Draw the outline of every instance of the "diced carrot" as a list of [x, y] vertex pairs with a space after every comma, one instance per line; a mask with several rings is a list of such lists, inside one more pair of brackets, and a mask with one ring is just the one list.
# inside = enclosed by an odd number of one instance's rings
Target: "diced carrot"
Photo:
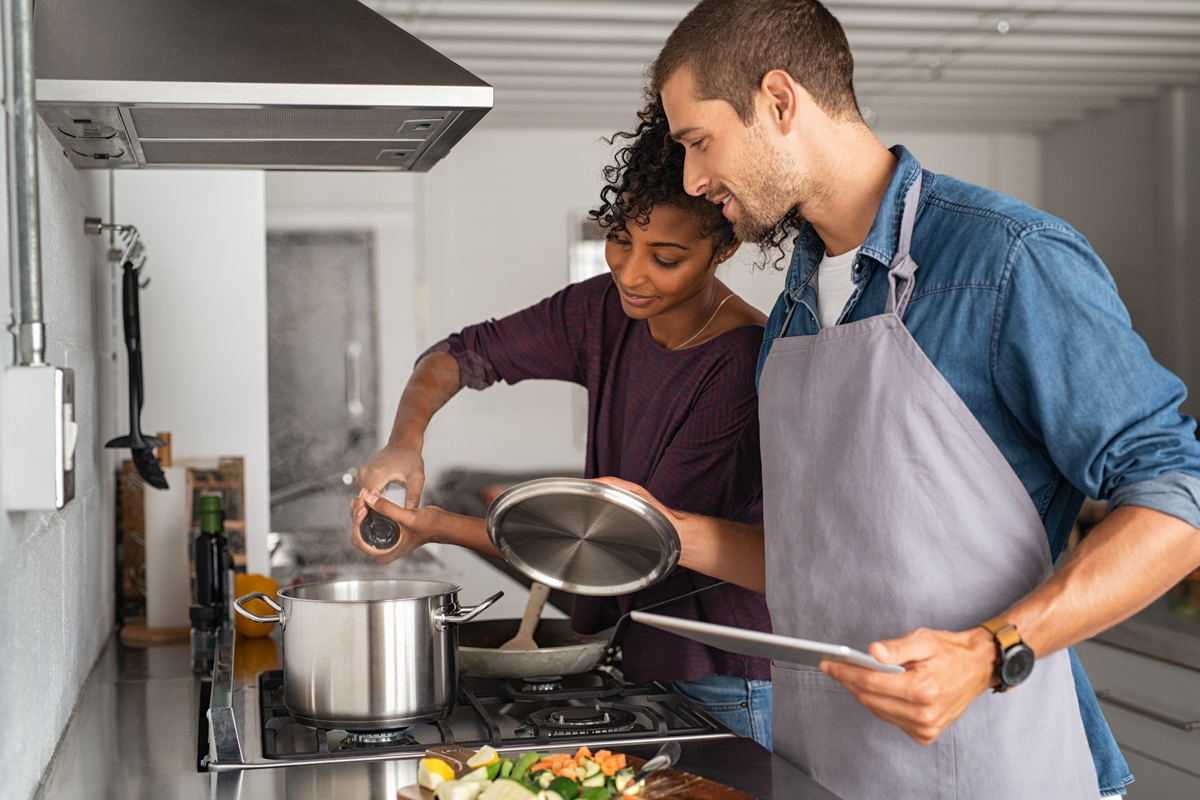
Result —
[[601, 772], [608, 777], [614, 777], [617, 771], [618, 771], [614, 761], [609, 759], [601, 763]]
[[613, 755], [613, 757], [616, 761], [617, 767], [619, 769], [623, 769], [627, 767], [626, 757], [624, 753]]
[[595, 760], [599, 761], [607, 759], [613, 754], [607, 749], [603, 749], [595, 752]]
[[582, 757], [592, 758], [592, 754], [589, 748], [585, 746], [581, 746], [575, 755], [575, 759], [578, 759]]

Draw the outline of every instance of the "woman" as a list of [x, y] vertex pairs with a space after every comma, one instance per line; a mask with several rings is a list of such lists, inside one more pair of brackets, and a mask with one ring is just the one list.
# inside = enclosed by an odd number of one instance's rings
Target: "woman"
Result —
[[[401, 398], [389, 444], [359, 472], [360, 495], [353, 504], [354, 544], [384, 564], [427, 542], [455, 543], [498, 558], [481, 519], [456, 515], [434, 507], [417, 508], [424, 480], [423, 435], [432, 416], [463, 386], [481, 390], [498, 380], [557, 379], [583, 384], [590, 391], [586, 476], [615, 476], [647, 487], [670, 507], [751, 523], [761, 521], [761, 474], [754, 374], [765, 317], [715, 278], [716, 267], [735, 252], [739, 244], [720, 207], [682, 191], [683, 149], [669, 138], [662, 108], [645, 111], [635, 132], [617, 135], [630, 141], [606, 170], [600, 205], [590, 214], [607, 233], [605, 257], [612, 273], [570, 286], [538, 304], [503, 319], [472, 326], [434, 346], [420, 358]], [[674, 681], [679, 690], [733, 730], [770, 746], [770, 670], [768, 661], [712, 649], [644, 626], [632, 625], [623, 643], [623, 672], [632, 681]], [[571, 626], [589, 634], [611, 627], [624, 612], [678, 596], [717, 581], [679, 567], [660, 583], [636, 594], [613, 598], [576, 597]], [[663, 607], [662, 613], [770, 632], [770, 622], [763, 595], [728, 584]], [[369, 506], [402, 524], [402, 541], [382, 554], [363, 543], [357, 529]], [[400, 508], [377, 495], [392, 480], [408, 486], [406, 508]]]

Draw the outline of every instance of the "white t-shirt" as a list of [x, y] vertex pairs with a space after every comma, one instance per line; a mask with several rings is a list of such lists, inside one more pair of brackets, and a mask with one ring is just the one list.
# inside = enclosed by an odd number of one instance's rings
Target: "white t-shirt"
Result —
[[836, 256], [824, 255], [818, 266], [817, 287], [818, 309], [818, 321], [822, 329], [835, 326], [855, 288], [852, 269], [860, 248], [856, 248], [843, 254]]

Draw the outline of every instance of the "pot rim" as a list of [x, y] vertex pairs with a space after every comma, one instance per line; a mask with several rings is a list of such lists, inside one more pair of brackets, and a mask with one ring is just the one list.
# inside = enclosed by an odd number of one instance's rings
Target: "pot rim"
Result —
[[[344, 579], [297, 584], [279, 589], [278, 594], [281, 601], [285, 599], [292, 602], [322, 604], [366, 604], [421, 600], [450, 595], [455, 595], [463, 589], [461, 585], [447, 581], [399, 578], [381, 578], [379, 579]], [[303, 597], [296, 596], [295, 592], [299, 590], [308, 590], [340, 584], [421, 584], [444, 587], [444, 591], [420, 594], [415, 592], [409, 595], [374, 599], [346, 599]]]

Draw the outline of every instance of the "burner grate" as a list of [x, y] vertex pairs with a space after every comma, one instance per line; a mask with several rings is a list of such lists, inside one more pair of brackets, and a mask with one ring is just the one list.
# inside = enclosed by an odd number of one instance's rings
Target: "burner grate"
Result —
[[603, 706], [599, 704], [593, 706], [581, 706], [553, 707], [532, 713], [526, 719], [536, 734], [544, 730], [549, 738], [595, 734], [607, 734], [629, 731], [638, 725], [637, 718], [633, 712], [618, 706]]
[[582, 743], [619, 746], [622, 741], [664, 741], [670, 739], [719, 737], [731, 734], [661, 684], [631, 685], [603, 671], [568, 678], [561, 689], [533, 690], [518, 681], [461, 682], [458, 704], [449, 718], [396, 731], [363, 733], [312, 728], [296, 721], [284, 707], [282, 670], [259, 674], [259, 697], [263, 755], [268, 760], [297, 761], [371, 757], [418, 757], [429, 747], [456, 744], [476, 750], [485, 744], [512, 749], [561, 745], [564, 739]]

